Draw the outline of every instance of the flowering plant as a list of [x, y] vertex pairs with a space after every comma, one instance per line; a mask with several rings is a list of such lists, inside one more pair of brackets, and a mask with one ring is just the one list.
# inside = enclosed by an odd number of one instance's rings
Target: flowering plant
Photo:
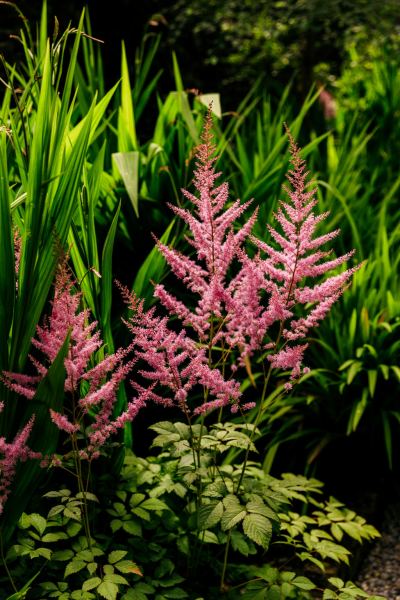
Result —
[[[249, 371], [252, 357], [257, 350], [267, 361], [266, 380], [274, 368], [290, 370], [290, 377], [285, 386], [288, 391], [304, 370], [303, 357], [308, 344], [305, 340], [310, 329], [318, 325], [341, 294], [357, 267], [334, 273], [321, 282], [320, 277], [338, 268], [352, 256], [353, 252], [328, 260], [330, 253], [321, 248], [338, 235], [339, 229], [317, 237], [316, 228], [329, 214], [314, 215], [316, 187], [307, 191], [307, 173], [299, 149], [288, 131], [293, 169], [287, 174], [291, 187], [285, 189], [289, 200], [281, 202], [275, 217], [283, 232], [267, 225], [275, 246], [253, 237], [250, 232], [257, 218], [256, 209], [243, 225], [235, 229], [235, 223], [252, 203], [237, 200], [228, 206], [228, 183], [214, 184], [221, 173], [215, 173], [211, 128], [212, 122], [209, 110], [198, 152], [194, 181], [198, 196], [183, 189], [184, 196], [192, 203], [194, 209], [170, 207], [189, 227], [190, 235], [185, 238], [194, 251], [191, 257], [158, 241], [157, 245], [175, 275], [187, 289], [193, 299], [191, 305], [186, 294], [185, 303], [169, 292], [163, 284], [155, 285], [154, 293], [170, 316], [174, 315], [182, 323], [179, 330], [168, 328], [168, 318], [155, 316], [155, 308], [145, 314], [142, 303], [124, 291], [133, 313], [127, 325], [131, 331], [136, 354], [147, 362], [147, 369], [141, 369], [141, 376], [173, 391], [175, 400], [188, 416], [190, 411], [187, 405], [188, 392], [196, 383], [204, 387], [204, 401], [191, 412], [195, 415], [230, 404], [233, 411], [254, 406], [253, 402], [241, 404], [239, 368], [244, 366]], [[165, 404], [173, 404], [173, 398], [152, 392], [152, 398]], [[252, 241], [257, 251], [251, 257], [245, 244]], [[226, 374], [226, 366], [230, 366], [230, 375]]]
[[[353, 252], [332, 259], [322, 247], [338, 235], [339, 230], [316, 236], [317, 226], [328, 214], [315, 215], [315, 188], [307, 189], [307, 173], [299, 150], [288, 130], [292, 167], [288, 175], [287, 200], [281, 202], [275, 217], [280, 229], [267, 226], [272, 240], [270, 244], [251, 235], [257, 210], [241, 225], [237, 224], [252, 202], [229, 202], [227, 183], [218, 184], [211, 130], [212, 118], [209, 110], [198, 151], [194, 182], [198, 195], [182, 191], [194, 209], [171, 207], [176, 215], [184, 220], [190, 230], [186, 241], [193, 250], [189, 256], [156, 240], [158, 247], [174, 274], [187, 290], [185, 301], [179, 299], [162, 284], [155, 285], [154, 294], [169, 315], [160, 316], [157, 306], [145, 311], [144, 301], [118, 283], [131, 312], [125, 322], [132, 337], [130, 345], [100, 359], [101, 337], [87, 310], [80, 310], [81, 294], [76, 291], [64, 259], [58, 270], [51, 315], [42, 327], [38, 327], [33, 344], [47, 359], [46, 365], [31, 356], [36, 376], [4, 372], [3, 381], [10, 389], [29, 398], [34, 398], [38, 386], [66, 342], [64, 393], [68, 399], [62, 412], [51, 409], [48, 416], [55, 426], [70, 437], [73, 452], [64, 456], [42, 457], [42, 463], [64, 466], [66, 458], [73, 457], [82, 505], [83, 522], [89, 547], [92, 540], [86, 503], [88, 490], [82, 476], [81, 461], [95, 459], [109, 437], [151, 402], [181, 409], [186, 423], [159, 423], [153, 427], [158, 434], [155, 443], [180, 460], [175, 474], [184, 482], [185, 512], [190, 517], [187, 527], [196, 538], [190, 569], [199, 564], [203, 545], [206, 540], [225, 545], [220, 578], [220, 591], [226, 591], [226, 574], [230, 547], [237, 549], [239, 541], [267, 549], [273, 532], [279, 528], [282, 508], [289, 497], [296, 498], [296, 490], [313, 491], [319, 483], [296, 478], [279, 482], [268, 479], [249, 462], [249, 453], [256, 450], [257, 426], [265, 408], [268, 385], [274, 368], [289, 373], [284, 389], [288, 391], [305, 370], [303, 363], [309, 329], [318, 325], [344, 290], [356, 268], [339, 269]], [[3, 475], [2, 501], [6, 500], [17, 459], [38, 458], [27, 446], [27, 439], [34, 423], [32, 418], [12, 444], [1, 443]], [[256, 388], [257, 383], [252, 376], [252, 363], [257, 356], [263, 367], [262, 389], [257, 402], [243, 393], [241, 383], [248, 375]], [[228, 405], [234, 414], [257, 406], [256, 422], [240, 424], [222, 423], [223, 411]], [[118, 387], [129, 376], [134, 394], [121, 414], [113, 415]], [[232, 447], [244, 452], [243, 463], [234, 466], [224, 463], [224, 455]], [[205, 416], [217, 408], [219, 412], [210, 429], [205, 426]], [[302, 560], [316, 561], [309, 552], [303, 552]], [[373, 537], [376, 532], [364, 531], [364, 537]], [[330, 555], [319, 550], [323, 559]]]

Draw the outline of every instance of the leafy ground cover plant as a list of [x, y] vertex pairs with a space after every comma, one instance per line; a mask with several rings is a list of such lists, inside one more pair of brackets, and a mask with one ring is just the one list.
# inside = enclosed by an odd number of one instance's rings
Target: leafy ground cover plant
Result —
[[[28, 573], [37, 576], [28, 597], [73, 599], [102, 597], [110, 599], [138, 600], [199, 597], [210, 599], [221, 597], [217, 582], [226, 539], [230, 531], [234, 554], [230, 559], [231, 585], [224, 590], [228, 598], [251, 597], [270, 598], [279, 594], [289, 598], [333, 597], [333, 593], [346, 593], [349, 587], [353, 598], [369, 597], [362, 590], [329, 575], [334, 565], [346, 564], [351, 556], [347, 546], [351, 539], [358, 541], [375, 538], [376, 530], [332, 498], [327, 502], [320, 499], [322, 485], [318, 481], [288, 474], [279, 479], [267, 476], [257, 463], [248, 464], [246, 478], [252, 481], [251, 499], [241, 506], [228, 494], [224, 496], [224, 485], [231, 486], [240, 474], [241, 468], [220, 467], [220, 474], [215, 472], [215, 448], [219, 457], [234, 443], [233, 427], [211, 427], [204, 435], [204, 469], [209, 479], [204, 491], [205, 503], [200, 513], [200, 539], [195, 506], [192, 500], [195, 484], [190, 467], [192, 453], [188, 441], [188, 427], [181, 423], [162, 422], [155, 425], [155, 445], [163, 445], [158, 457], [143, 459], [128, 453], [118, 481], [107, 476], [99, 486], [100, 500], [91, 493], [86, 496], [93, 508], [92, 517], [99, 528], [89, 547], [85, 534], [81, 515], [82, 497], [65, 488], [45, 494], [49, 507], [47, 514], [32, 513], [21, 515], [16, 543], [8, 550], [6, 560], [15, 585], [25, 580]], [[271, 536], [271, 545], [260, 564], [257, 558], [262, 547], [266, 548]], [[207, 579], [196, 576], [194, 559], [200, 572], [207, 568]], [[270, 521], [266, 534], [261, 525]], [[243, 443], [246, 436], [236, 436]], [[232, 525], [236, 519], [240, 527]]]

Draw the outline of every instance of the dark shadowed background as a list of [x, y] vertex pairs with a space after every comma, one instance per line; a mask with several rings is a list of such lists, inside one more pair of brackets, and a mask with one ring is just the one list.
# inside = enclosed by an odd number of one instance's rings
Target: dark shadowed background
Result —
[[[396, 0], [268, 0], [209, 0], [203, 3], [196, 0], [113, 0], [113, 2], [48, 0], [49, 13], [53, 19], [57, 16], [62, 31], [70, 20], [76, 24], [84, 4], [88, 6], [94, 36], [104, 40], [103, 55], [107, 81], [114, 84], [119, 72], [121, 38], [125, 40], [129, 56], [133, 64], [135, 50], [146, 31], [161, 32], [163, 50], [157, 55], [158, 64], [165, 72], [160, 91], [170, 89], [171, 51], [176, 51], [186, 87], [206, 92], [223, 92], [225, 96], [225, 108], [232, 110], [258, 78], [268, 79], [270, 89], [279, 88], [294, 77], [300, 95], [314, 82], [326, 83], [338, 76], [346, 56], [346, 49], [356, 39], [359, 45], [374, 40], [378, 46], [385, 45], [393, 55], [398, 52], [400, 35], [400, 3]], [[17, 56], [18, 46], [9, 36], [17, 33], [20, 23], [16, 11], [6, 3], [0, 6], [0, 52]], [[39, 20], [41, 0], [20, 0], [17, 4], [30, 21]]]

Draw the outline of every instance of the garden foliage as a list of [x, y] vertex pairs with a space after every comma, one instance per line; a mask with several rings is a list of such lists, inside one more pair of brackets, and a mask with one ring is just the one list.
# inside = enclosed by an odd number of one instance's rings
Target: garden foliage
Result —
[[[85, 21], [48, 41], [45, 5], [36, 44], [26, 24], [20, 34], [27, 61], [23, 68], [4, 63], [6, 86], [2, 101], [0, 210], [2, 315], [0, 324], [2, 385], [0, 455], [3, 586], [10, 598], [97, 598], [136, 600], [175, 598], [313, 598], [361, 598], [369, 595], [341, 576], [357, 543], [377, 538], [377, 530], [334, 498], [323, 499], [320, 481], [288, 473], [270, 475], [280, 446], [306, 436], [308, 456], [296, 455], [299, 470], [316, 461], [325, 442], [307, 423], [326, 410], [332, 420], [319, 418], [319, 427], [340, 427], [344, 437], [354, 435], [371, 415], [381, 414], [383, 443], [391, 468], [393, 464], [393, 428], [398, 425], [398, 412], [378, 398], [378, 387], [398, 388], [399, 372], [396, 362], [399, 305], [393, 256], [399, 240], [393, 205], [399, 178], [385, 185], [378, 219], [366, 240], [360, 216], [368, 208], [372, 193], [364, 180], [371, 134], [352, 128], [353, 138], [339, 123], [337, 132], [319, 132], [301, 152], [294, 139], [319, 94], [311, 92], [298, 114], [290, 105], [288, 88], [274, 116], [270, 98], [250, 94], [227, 124], [221, 120], [219, 96], [191, 96], [184, 88], [176, 57], [173, 62], [176, 90], [157, 102], [154, 133], [144, 142], [140, 124], [161, 74], [150, 74], [159, 39], [149, 37], [138, 52], [133, 88], [123, 46], [120, 84], [105, 92], [100, 53], [83, 31]], [[135, 422], [145, 423], [155, 435], [152, 448], [137, 445]], [[309, 182], [303, 157], [322, 170], [317, 182]], [[291, 163], [282, 200], [279, 192], [288, 166], [283, 154], [288, 141]], [[367, 264], [354, 267], [352, 245]], [[382, 271], [383, 285], [378, 288], [376, 271]], [[230, 192], [250, 199], [232, 201]], [[200, 576], [207, 567], [211, 576], [204, 582]], [[41, 481], [52, 491], [39, 492]], [[344, 227], [341, 243], [337, 221]]]

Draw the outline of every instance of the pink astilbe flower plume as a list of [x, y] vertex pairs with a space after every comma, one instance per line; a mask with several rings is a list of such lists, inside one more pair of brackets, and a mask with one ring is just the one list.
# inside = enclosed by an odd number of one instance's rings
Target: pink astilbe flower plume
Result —
[[[43, 325], [37, 327], [37, 337], [32, 340], [32, 344], [41, 351], [46, 359], [43, 363], [30, 355], [30, 359], [38, 374], [30, 375], [3, 372], [2, 381], [12, 390], [30, 399], [34, 396], [38, 384], [46, 375], [49, 367], [57, 356], [69, 334], [69, 345], [64, 364], [66, 372], [64, 387], [66, 398], [64, 405], [67, 411], [63, 414], [50, 409], [49, 415], [53, 423], [62, 431], [70, 435], [76, 434], [83, 427], [82, 419], [90, 412], [93, 420], [88, 430], [89, 453], [97, 452], [100, 440], [105, 441], [108, 436], [99, 436], [99, 430], [109, 427], [109, 435], [123, 425], [124, 420], [119, 419], [112, 425], [112, 415], [120, 384], [127, 376], [135, 361], [125, 360], [131, 348], [122, 349], [104, 358], [91, 368], [89, 366], [92, 361], [96, 362], [96, 353], [102, 345], [99, 331], [96, 331], [97, 322], [89, 322], [90, 314], [89, 310], [80, 310], [81, 296], [75, 289], [65, 258], [59, 267], [56, 275], [54, 296], [51, 313]], [[81, 382], [89, 382], [89, 389], [84, 397], [80, 397]], [[128, 405], [127, 414], [133, 415], [134, 411]], [[67, 416], [67, 412], [72, 416], [72, 420]]]
[[34, 422], [34, 417], [33, 415], [23, 428], [17, 434], [12, 442], [6, 442], [5, 437], [0, 437], [0, 514], [2, 514], [5, 503], [9, 495], [12, 482], [14, 478], [17, 467], [19, 461], [23, 462], [29, 459], [39, 459], [43, 457], [40, 453], [32, 451], [27, 445], [27, 441], [32, 430]]
[[184, 195], [193, 204], [193, 211], [171, 206], [172, 210], [188, 225], [191, 234], [187, 239], [195, 251], [195, 256], [191, 258], [158, 242], [158, 246], [174, 274], [197, 296], [196, 305], [191, 310], [170, 293], [160, 284], [155, 287], [155, 295], [169, 312], [177, 315], [185, 326], [191, 326], [200, 340], [211, 345], [222, 339], [226, 334], [224, 327], [217, 327], [211, 330], [211, 322], [216, 319], [225, 322], [229, 317], [227, 309], [232, 302], [232, 289], [228, 286], [229, 274], [231, 267], [240, 268], [240, 256], [243, 251], [243, 246], [250, 234], [257, 217], [257, 209], [243, 226], [235, 232], [233, 228], [234, 223], [241, 217], [251, 202], [241, 203], [239, 199], [227, 207], [229, 189], [227, 183], [216, 186], [215, 181], [221, 175], [214, 170], [215, 157], [211, 131], [212, 123], [211, 112], [209, 111], [202, 136], [202, 143], [198, 146], [194, 183], [198, 196], [182, 189]]
[[[234, 381], [226, 381], [219, 370], [209, 366], [206, 348], [198, 344], [182, 329], [177, 332], [168, 326], [168, 317], [157, 316], [155, 307], [146, 311], [143, 306], [143, 302], [118, 283], [125, 300], [128, 304], [131, 311], [130, 317], [125, 322], [132, 335], [132, 346], [135, 358], [143, 364], [138, 373], [144, 381], [151, 382], [148, 387], [135, 380], [131, 382], [135, 390], [146, 398], [166, 407], [179, 406], [188, 416], [192, 411], [196, 414], [210, 409], [224, 406], [230, 403], [236, 404], [240, 396], [239, 384]], [[199, 385], [207, 389], [212, 399], [193, 409], [188, 405], [187, 398], [193, 388]]]
[[[266, 332], [269, 326], [275, 321], [280, 321], [279, 339], [268, 359], [273, 367], [291, 369], [292, 379], [297, 378], [301, 373], [301, 366], [307, 343], [298, 345], [293, 342], [306, 338], [310, 329], [318, 325], [341, 295], [353, 274], [359, 267], [350, 268], [336, 275], [332, 275], [322, 283], [318, 282], [313, 286], [305, 285], [308, 279], [317, 278], [339, 267], [353, 255], [354, 251], [330, 260], [326, 260], [332, 253], [320, 249], [339, 234], [339, 230], [315, 237], [316, 227], [328, 216], [328, 212], [316, 216], [313, 211], [317, 203], [315, 196], [316, 188], [308, 189], [307, 178], [308, 174], [305, 170], [305, 163], [300, 156], [300, 151], [291, 135], [287, 129], [290, 145], [292, 169], [287, 176], [290, 186], [283, 186], [290, 200], [281, 202], [275, 217], [281, 227], [282, 233], [268, 225], [268, 230], [278, 249], [260, 240], [253, 238], [259, 249], [266, 254], [266, 258], [258, 261], [259, 268], [263, 271], [266, 282], [265, 288], [270, 294], [269, 305], [259, 318], [260, 328]], [[305, 316], [299, 316], [300, 308], [310, 304], [314, 305]]]
[[[228, 183], [215, 184], [220, 174], [214, 171], [215, 158], [211, 132], [211, 114], [209, 110], [202, 136], [202, 142], [198, 148], [194, 179], [195, 195], [183, 189], [183, 194], [192, 204], [192, 210], [172, 206], [173, 211], [185, 222], [189, 229], [187, 240], [195, 251], [190, 257], [157, 241], [157, 245], [175, 275], [192, 294], [194, 301], [190, 307], [170, 293], [162, 284], [156, 285], [154, 294], [169, 313], [178, 317], [187, 335], [180, 334], [179, 343], [197, 338], [197, 346], [207, 347], [209, 364], [218, 344], [234, 356], [233, 373], [239, 365], [249, 367], [249, 360], [255, 351], [270, 351], [267, 357], [272, 368], [290, 370], [292, 381], [301, 375], [303, 356], [307, 346], [305, 339], [310, 329], [318, 325], [344, 290], [356, 268], [347, 269], [320, 282], [322, 277], [339, 268], [352, 256], [353, 251], [334, 259], [324, 246], [339, 234], [339, 229], [322, 235], [316, 235], [318, 225], [325, 220], [329, 213], [317, 215], [313, 212], [317, 203], [315, 188], [308, 189], [306, 166], [300, 155], [300, 151], [288, 130], [292, 168], [286, 176], [290, 185], [284, 187], [289, 199], [281, 202], [275, 216], [279, 227], [266, 226], [271, 238], [271, 244], [253, 237], [251, 231], [257, 217], [256, 210], [239, 229], [235, 225], [251, 202], [241, 203], [239, 199], [228, 206]], [[258, 250], [254, 256], [248, 255], [245, 245], [250, 239], [254, 242]], [[170, 357], [168, 373], [170, 377], [173, 370], [173, 361]], [[159, 323], [160, 333], [166, 325], [166, 320]], [[161, 368], [158, 362], [158, 375], [161, 382]], [[317, 283], [310, 285], [311, 279], [317, 279]], [[152, 357], [153, 365], [154, 370], [156, 359]]]
[[99, 332], [92, 333], [96, 327], [96, 322], [88, 324], [89, 311], [85, 310], [78, 312], [82, 294], [73, 293], [73, 282], [64, 259], [57, 272], [55, 282], [55, 290], [51, 314], [45, 321], [44, 326], [37, 326], [37, 337], [32, 339], [33, 346], [42, 352], [47, 360], [47, 366], [30, 355], [30, 360], [38, 372], [37, 376], [29, 376], [15, 373], [3, 372], [3, 380], [10, 389], [31, 399], [35, 393], [38, 382], [46, 375], [49, 366], [56, 358], [69, 333], [70, 333], [70, 344], [65, 362], [66, 376], [64, 390], [71, 392], [77, 389], [80, 380], [85, 371], [91, 355], [102, 346]]

